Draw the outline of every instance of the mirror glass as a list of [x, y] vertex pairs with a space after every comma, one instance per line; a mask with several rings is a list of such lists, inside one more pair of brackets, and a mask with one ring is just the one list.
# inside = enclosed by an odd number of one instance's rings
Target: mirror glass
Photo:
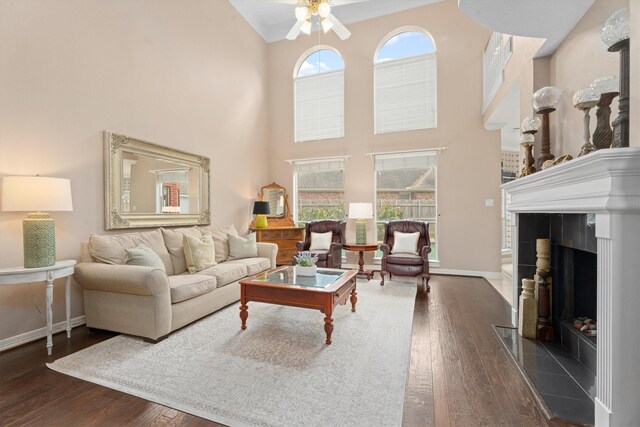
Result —
[[280, 218], [284, 216], [284, 199], [285, 193], [284, 189], [264, 189], [262, 192], [262, 201], [269, 201], [270, 213], [267, 217], [275, 217]]
[[183, 225], [210, 224], [209, 203], [209, 158], [188, 153], [117, 134], [105, 132], [106, 171], [108, 175], [105, 183], [106, 205], [106, 230], [113, 229]]

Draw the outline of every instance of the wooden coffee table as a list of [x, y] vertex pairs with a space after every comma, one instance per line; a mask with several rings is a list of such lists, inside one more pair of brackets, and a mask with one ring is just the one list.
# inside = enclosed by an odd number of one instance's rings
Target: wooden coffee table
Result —
[[338, 304], [345, 305], [350, 299], [352, 312], [356, 311], [357, 294], [356, 289], [356, 271], [319, 268], [316, 276], [300, 276], [295, 273], [295, 266], [286, 266], [269, 270], [260, 274], [241, 280], [240, 316], [242, 323], [241, 329], [245, 331], [248, 314], [247, 302], [251, 301], [321, 310], [324, 315], [324, 328], [326, 335], [326, 344], [330, 346], [333, 329], [332, 312]]
[[359, 262], [358, 260], [359, 268], [356, 275], [365, 276], [369, 281], [373, 276], [374, 272], [371, 270], [364, 270], [364, 251], [376, 251], [380, 245], [376, 244], [365, 244], [347, 243], [343, 244], [343, 249], [350, 251], [355, 251], [359, 252]]

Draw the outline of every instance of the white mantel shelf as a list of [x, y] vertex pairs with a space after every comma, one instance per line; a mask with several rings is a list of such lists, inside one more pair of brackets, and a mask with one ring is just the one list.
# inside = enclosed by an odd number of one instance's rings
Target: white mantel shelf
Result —
[[[601, 150], [502, 185], [510, 197], [507, 208], [512, 214], [514, 301], [518, 301], [518, 257], [519, 213], [595, 213], [597, 246], [597, 301], [598, 333], [595, 411], [595, 426], [640, 426], [640, 333], [637, 326], [640, 322], [640, 147]], [[512, 314], [512, 321], [517, 325], [518, 313], [516, 305]]]
[[501, 186], [512, 196], [507, 210], [513, 212], [590, 213], [608, 212], [613, 213], [640, 213], [640, 148], [627, 148], [600, 150], [590, 154], [509, 182]]

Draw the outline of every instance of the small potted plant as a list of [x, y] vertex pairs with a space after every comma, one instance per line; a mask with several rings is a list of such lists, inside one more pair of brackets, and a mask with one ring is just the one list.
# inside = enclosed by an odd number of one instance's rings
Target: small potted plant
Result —
[[317, 268], [316, 264], [318, 260], [318, 257], [310, 252], [300, 252], [293, 256], [297, 264], [295, 267], [296, 273], [301, 276], [313, 276], [316, 274]]

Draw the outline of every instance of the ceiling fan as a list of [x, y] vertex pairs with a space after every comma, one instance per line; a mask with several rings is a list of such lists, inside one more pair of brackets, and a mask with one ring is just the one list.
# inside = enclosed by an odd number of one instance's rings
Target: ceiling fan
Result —
[[319, 22], [322, 28], [325, 33], [332, 29], [340, 39], [345, 40], [349, 38], [351, 33], [331, 12], [332, 5], [335, 6], [362, 1], [363, 0], [296, 0], [295, 16], [297, 21], [286, 36], [287, 40], [295, 40], [301, 32], [307, 34], [311, 34], [312, 22], [313, 16], [318, 16]]

